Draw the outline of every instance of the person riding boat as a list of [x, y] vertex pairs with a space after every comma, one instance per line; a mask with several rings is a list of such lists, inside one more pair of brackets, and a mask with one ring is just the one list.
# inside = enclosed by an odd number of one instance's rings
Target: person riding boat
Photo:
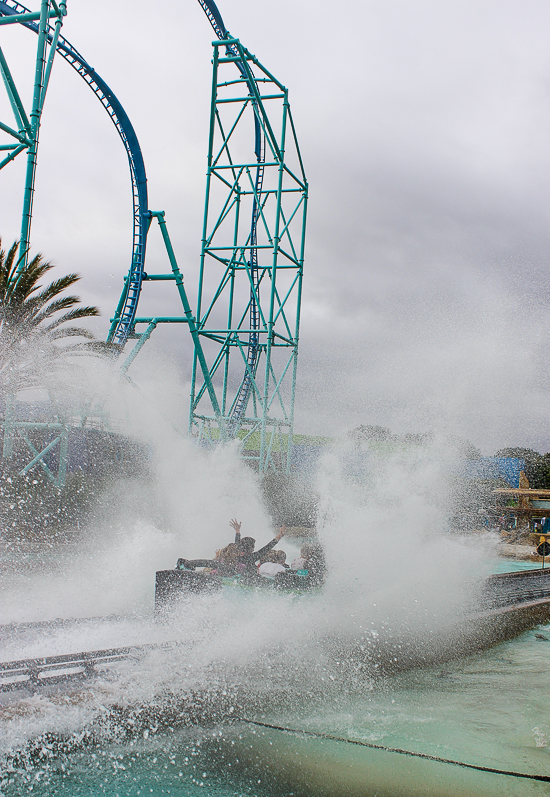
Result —
[[240, 547], [241, 537], [240, 532], [241, 524], [236, 519], [232, 519], [229, 525], [235, 529], [235, 539], [234, 543], [230, 543], [224, 548], [217, 550], [214, 559], [199, 559], [189, 560], [182, 558], [177, 559], [176, 569], [182, 569], [193, 570], [197, 567], [206, 567], [214, 573], [219, 573], [222, 575], [233, 575], [238, 571], [242, 571], [242, 567], [238, 568], [237, 561], [240, 554]]
[[319, 543], [305, 543], [300, 550], [300, 556], [291, 563], [291, 570], [295, 572], [299, 571], [306, 572], [310, 581], [316, 584], [322, 584], [326, 573], [326, 567], [323, 549]]
[[238, 574], [242, 572], [243, 566], [238, 562], [240, 553], [239, 546], [235, 543], [230, 543], [224, 548], [216, 552], [215, 560], [217, 563], [216, 567], [212, 569], [213, 573], [224, 576], [230, 576]]
[[234, 543], [239, 546], [241, 542], [241, 536], [240, 531], [242, 523], [241, 523], [236, 519], [232, 519], [229, 525], [234, 529], [235, 533], [235, 538]]
[[285, 573], [290, 568], [286, 563], [286, 553], [281, 550], [270, 550], [266, 556], [266, 560], [261, 563], [258, 568], [258, 574], [263, 577], [274, 578], [279, 573]]
[[193, 570], [197, 567], [211, 568], [214, 572], [220, 570], [220, 575], [234, 575], [240, 573], [248, 575], [257, 575], [256, 563], [264, 557], [266, 553], [272, 549], [285, 534], [286, 528], [282, 527], [277, 536], [258, 551], [254, 551], [256, 540], [250, 537], [241, 538], [240, 530], [242, 525], [234, 518], [229, 524], [235, 529], [235, 542], [218, 551], [215, 559], [198, 559], [190, 560], [179, 558], [175, 569]]
[[286, 532], [286, 528], [282, 527], [276, 537], [256, 552], [255, 549], [256, 540], [250, 537], [243, 537], [240, 542], [241, 552], [238, 561], [244, 565], [244, 574], [251, 576], [257, 575], [257, 570], [256, 563], [262, 560], [266, 555], [280, 540]]

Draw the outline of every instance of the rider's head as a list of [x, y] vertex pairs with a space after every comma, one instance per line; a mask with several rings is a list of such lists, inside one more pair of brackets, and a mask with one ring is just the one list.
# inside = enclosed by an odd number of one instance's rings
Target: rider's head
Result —
[[241, 550], [245, 553], [250, 553], [254, 551], [256, 540], [250, 537], [243, 537], [240, 542]]
[[238, 557], [240, 552], [238, 546], [234, 543], [230, 543], [223, 549], [222, 549], [216, 553], [216, 558], [226, 561], [235, 561]]

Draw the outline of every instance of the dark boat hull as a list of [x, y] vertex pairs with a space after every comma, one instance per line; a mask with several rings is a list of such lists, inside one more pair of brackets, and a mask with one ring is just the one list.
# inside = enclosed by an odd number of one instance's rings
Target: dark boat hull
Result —
[[286, 573], [274, 578], [267, 578], [259, 576], [224, 578], [214, 574], [206, 574], [200, 571], [174, 569], [174, 570], [157, 571], [155, 589], [155, 613], [160, 612], [168, 608], [180, 599], [190, 594], [213, 592], [217, 591], [225, 585], [251, 590], [261, 589], [301, 593], [310, 591], [319, 585], [308, 577], [294, 573]]

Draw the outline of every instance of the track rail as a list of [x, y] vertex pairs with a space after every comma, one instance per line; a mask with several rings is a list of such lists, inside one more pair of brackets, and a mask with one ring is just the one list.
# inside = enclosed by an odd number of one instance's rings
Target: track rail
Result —
[[39, 658], [34, 658], [0, 663], [0, 693], [24, 689], [34, 692], [47, 686], [74, 679], [88, 679], [98, 675], [98, 667], [108, 665], [126, 659], [140, 659], [148, 652], [154, 650], [171, 650], [183, 643], [171, 641], [163, 643], [124, 647]]
[[150, 619], [149, 615], [142, 615], [130, 614], [124, 615], [113, 614], [109, 615], [77, 618], [56, 618], [52, 620], [24, 622], [13, 622], [0, 625], [0, 638], [4, 640], [9, 638], [16, 637], [20, 638], [22, 634], [31, 631], [39, 631], [63, 628], [71, 628], [76, 626], [90, 624], [109, 622], [109, 623], [124, 622], [142, 622]]

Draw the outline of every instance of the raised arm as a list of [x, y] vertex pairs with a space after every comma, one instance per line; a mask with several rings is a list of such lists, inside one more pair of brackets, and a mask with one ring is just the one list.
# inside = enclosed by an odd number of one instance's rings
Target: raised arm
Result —
[[287, 529], [283, 526], [280, 530], [276, 537], [260, 549], [254, 553], [256, 557], [260, 558], [263, 556], [277, 544], [284, 535]]
[[236, 520], [237, 519], [233, 519], [230, 521], [230, 525], [235, 531], [235, 544], [239, 544], [241, 540], [240, 528], [241, 530], [241, 523]]

